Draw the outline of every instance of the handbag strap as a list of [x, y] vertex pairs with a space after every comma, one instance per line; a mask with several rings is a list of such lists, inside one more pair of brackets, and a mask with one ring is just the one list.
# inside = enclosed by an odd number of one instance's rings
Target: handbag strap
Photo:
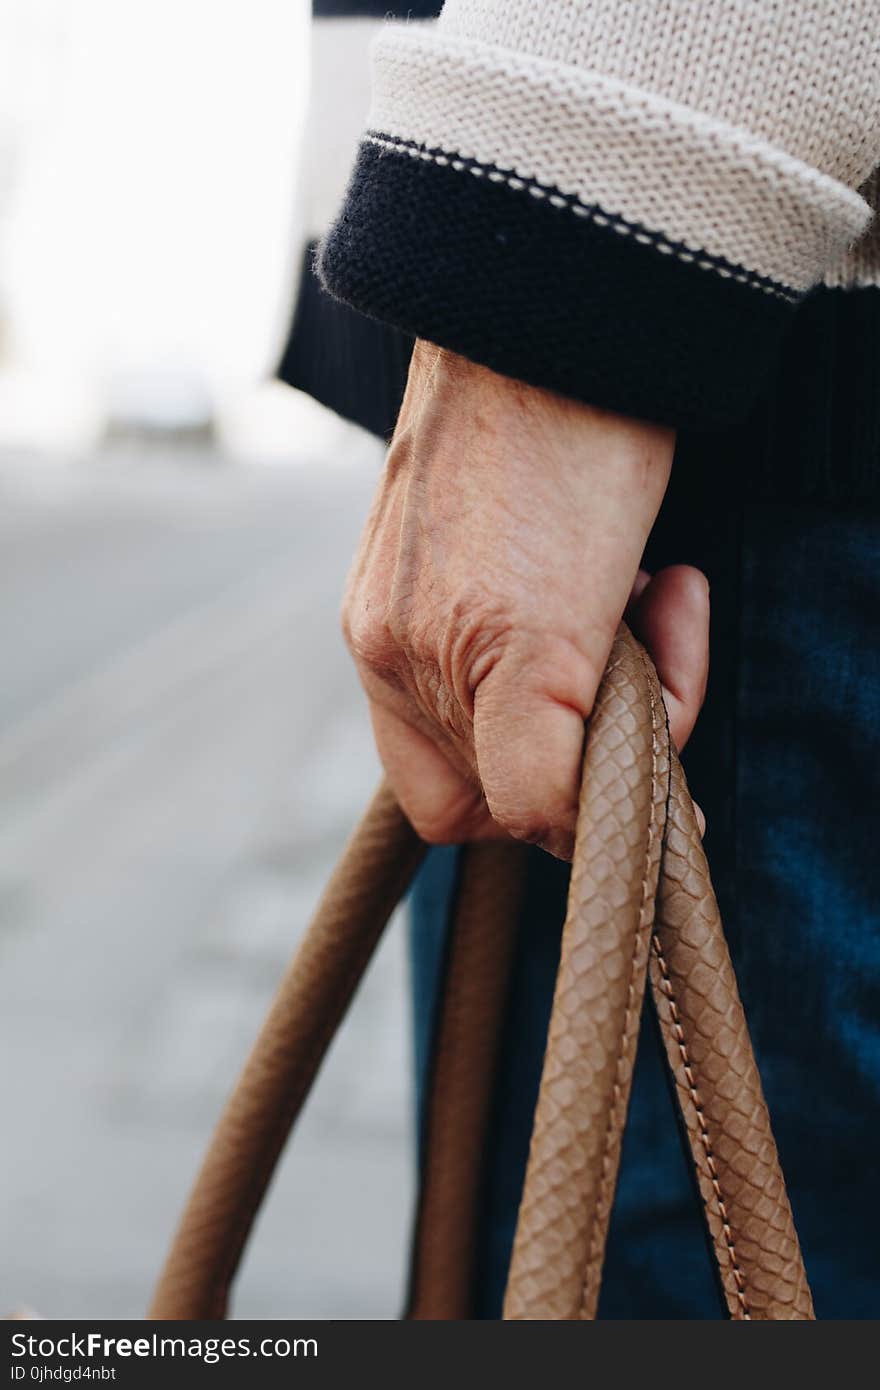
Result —
[[226, 1316], [229, 1291], [251, 1228], [285, 1142], [307, 1096], [320, 1065], [393, 910], [404, 893], [426, 849], [402, 813], [386, 783], [382, 784], [349, 842], [282, 982], [255, 1044], [219, 1120], [182, 1215], [147, 1315], [153, 1319], [218, 1319]]
[[[587, 738], [576, 859], [541, 1087], [505, 1305], [505, 1317], [550, 1319], [595, 1317], [611, 1200], [616, 1178], [646, 965], [727, 1309], [733, 1319], [810, 1319], [814, 1313], [767, 1109], [690, 795], [668, 729], [653, 666], [623, 629], [594, 709]], [[471, 1279], [461, 1272], [445, 1285], [434, 1270], [429, 1285], [420, 1271], [430, 1263], [430, 1246], [418, 1224], [414, 1243], [412, 1287], [431, 1290], [410, 1312], [420, 1318], [462, 1318], [471, 1315]], [[439, 1025], [432, 1115], [434, 1134], [454, 1126], [458, 1103], [445, 1069], [446, 1012], [454, 1009], [452, 990], [448, 988]], [[422, 1187], [434, 1182], [429, 1128]], [[651, 900], [657, 837], [663, 842], [655, 902]], [[645, 831], [645, 797], [650, 787], [654, 818]], [[602, 957], [597, 945], [615, 931], [616, 945]], [[633, 906], [640, 891], [644, 909], [635, 925]], [[496, 968], [483, 955], [484, 984]], [[610, 960], [617, 988], [603, 976]], [[455, 930], [451, 949], [466, 950]], [[630, 963], [624, 999], [621, 988], [627, 959]], [[584, 899], [592, 903], [593, 923], [584, 911]], [[633, 721], [651, 736], [638, 738]], [[467, 1073], [459, 1055], [458, 1075]]]
[[578, 1319], [594, 1317], [637, 1045], [669, 795], [669, 747], [663, 702], [656, 674], [638, 643], [618, 638], [586, 734], [585, 764], [591, 771], [582, 784], [576, 839], [579, 849], [573, 867], [546, 1052], [504, 1308], [504, 1318]]
[[[649, 961], [651, 984], [728, 1312], [736, 1320], [812, 1319], [812, 1301], [767, 1109], [693, 807], [669, 732], [653, 666], [631, 637], [621, 637], [611, 660], [620, 663], [602, 698], [601, 717], [611, 725], [602, 744], [628, 750], [624, 767], [611, 778], [628, 782], [626, 795], [614, 792], [623, 860], [643, 858], [641, 916], [617, 954], [589, 946], [609, 932], [605, 914], [615, 917], [620, 867], [608, 882], [609, 892], [586, 936], [578, 897], [596, 892], [597, 870], [575, 872], [562, 948], [562, 959], [505, 1304], [505, 1318], [594, 1318], [632, 1070], [641, 988]], [[608, 805], [584, 784], [577, 838], [590, 851], [597, 818], [609, 815]], [[632, 750], [647, 774], [635, 786], [651, 786], [655, 834], [643, 834], [644, 812], [633, 797], [627, 758]], [[629, 714], [645, 699], [645, 686], [652, 714], [650, 755], [629, 733]], [[568, 1091], [569, 1056], [580, 1057], [577, 1086]], [[656, 839], [662, 839], [660, 874], [655, 876]], [[636, 876], [629, 866], [626, 878], [630, 905]], [[631, 961], [625, 993], [621, 965]]]
[[517, 919], [525, 882], [528, 853], [523, 845], [513, 842], [470, 845], [461, 851], [432, 1056], [422, 1127], [420, 1178], [412, 1248], [407, 1318], [452, 1320], [467, 1317], [470, 1311], [485, 1144]]
[[676, 1091], [722, 1289], [731, 1318], [744, 1320], [813, 1319], [811, 1295], [761, 1082], [695, 814], [681, 766], [673, 748], [667, 832], [650, 961], [650, 979], [663, 1042]]
[[[592, 1318], [595, 1314], [646, 978], [650, 978], [730, 1315], [735, 1318], [811, 1318], [809, 1291], [761, 1088], [691, 804], [669, 736], [657, 675], [641, 647], [622, 627], [588, 727], [575, 860], [551, 1025], [505, 1304], [505, 1318]], [[425, 850], [383, 785], [341, 860], [215, 1132], [154, 1296], [151, 1318], [222, 1318], [237, 1264], [281, 1149], [387, 919]], [[436, 1065], [428, 1111], [427, 1146], [414, 1252], [410, 1316], [466, 1317], [482, 1150], [522, 855], [517, 846], [468, 849], [456, 914]]]

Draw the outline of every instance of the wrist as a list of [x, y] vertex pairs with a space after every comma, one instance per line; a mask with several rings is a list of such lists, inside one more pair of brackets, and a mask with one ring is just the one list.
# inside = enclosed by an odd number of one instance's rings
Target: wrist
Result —
[[442, 451], [451, 466], [459, 466], [470, 442], [477, 446], [482, 461], [499, 452], [531, 459], [535, 468], [559, 470], [561, 482], [569, 471], [580, 488], [589, 476], [604, 491], [642, 498], [646, 507], [658, 509], [669, 480], [676, 439], [674, 428], [599, 408], [504, 375], [425, 340], [417, 340], [413, 352], [409, 384], [398, 427], [414, 423], [412, 416], [417, 410], [422, 424], [442, 424], [443, 437], [450, 439], [449, 422], [458, 421], [451, 434], [459, 438], [462, 448]]

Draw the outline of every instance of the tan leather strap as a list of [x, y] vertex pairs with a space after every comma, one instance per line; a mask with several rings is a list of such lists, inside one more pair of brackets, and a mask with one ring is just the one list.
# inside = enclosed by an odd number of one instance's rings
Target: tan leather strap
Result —
[[[788, 1202], [689, 798], [670, 744], [656, 676], [643, 651], [622, 628], [589, 726], [575, 860], [557, 989], [505, 1310], [512, 1318], [590, 1318], [595, 1312], [649, 955], [651, 978], [732, 1317], [807, 1318], [813, 1314]], [[221, 1121], [184, 1216], [151, 1309], [153, 1318], [222, 1317], [231, 1278], [280, 1149], [387, 916], [418, 862], [421, 847], [383, 788], [337, 870]], [[422, 1195], [413, 1283], [413, 1316], [460, 1316], [467, 1298], [478, 1164], [498, 1017], [499, 966], [510, 945], [496, 921], [470, 961], [472, 1005], [462, 1009], [438, 1056], [425, 1190]], [[459, 921], [476, 921], [499, 891], [505, 858], [480, 851], [471, 861], [470, 891], [458, 904]], [[473, 1020], [491, 975], [496, 997], [482, 1022]], [[480, 944], [472, 928], [456, 935], [465, 960]], [[454, 1210], [455, 1231], [442, 1230]], [[453, 993], [444, 1013], [459, 1009]]]
[[423, 1159], [411, 1265], [408, 1317], [415, 1320], [459, 1320], [469, 1317], [483, 1154], [516, 925], [527, 862], [523, 846], [511, 843], [470, 846], [462, 851], [439, 1018], [436, 1026], [423, 1136]]
[[[635, 1001], [641, 994], [650, 940], [650, 978], [729, 1313], [734, 1319], [812, 1318], [811, 1300], [768, 1115], [690, 797], [661, 710], [650, 664], [633, 663], [626, 636], [616, 649], [592, 721], [586, 752], [578, 852], [545, 1068], [505, 1310], [505, 1317], [577, 1318], [594, 1317], [635, 1044]], [[444, 1288], [445, 1267], [432, 1265], [433, 1236], [423, 1213], [413, 1250], [413, 1282], [430, 1281], [432, 1301], [421, 1306], [420, 1317], [468, 1317], [468, 1271], [460, 1269]], [[644, 889], [650, 889], [657, 836], [668, 808], [656, 903], [646, 901], [635, 935], [621, 945], [621, 903], [626, 897], [630, 930], [638, 854], [604, 883], [596, 866], [606, 863], [606, 841], [627, 828], [622, 844], [644, 846]], [[576, 971], [583, 942], [583, 898], [592, 900], [600, 927], [589, 938], [600, 942], [603, 930], [619, 933], [608, 958], [616, 971], [633, 942], [630, 1008], [613, 1025], [599, 1007], [614, 998], [599, 958], [586, 957], [586, 970]], [[645, 786], [653, 783], [654, 835], [647, 835], [617, 762], [625, 743], [627, 759], [637, 756]], [[469, 1074], [458, 1048], [455, 1068], [445, 1074], [443, 1045], [437, 1049], [442, 1107], [450, 1117], [460, 1113], [455, 1080]], [[496, 965], [487, 949], [480, 960], [484, 981], [470, 984], [479, 993], [506, 964], [504, 939], [493, 933], [502, 956]], [[460, 1151], [481, 1151], [467, 1110], [457, 1128]], [[444, 1198], [460, 1215], [466, 1210], [453, 1189], [461, 1167], [446, 1164]], [[631, 715], [651, 726], [651, 742], [632, 738]], [[473, 1232], [458, 1231], [459, 1251], [471, 1250]], [[608, 1061], [617, 1042], [617, 1071], [609, 1087]], [[612, 783], [616, 809], [612, 816], [604, 788], [606, 779]], [[428, 1147], [425, 1172], [443, 1162]], [[485, 1032], [479, 1043], [472, 1029], [471, 1046], [493, 1047]], [[599, 1171], [596, 1144], [605, 1135]], [[451, 987], [444, 1007], [456, 1009]], [[494, 888], [484, 884], [482, 895], [491, 901]], [[669, 808], [659, 806], [664, 786]]]
[[735, 1319], [776, 1320], [813, 1318], [812, 1301], [767, 1108], [703, 847], [681, 766], [673, 750], [670, 807], [650, 966], [653, 994], [705, 1210], [706, 1219], [730, 1316]]
[[284, 978], [257, 1041], [221, 1117], [186, 1206], [147, 1315], [155, 1319], [213, 1319], [225, 1317], [229, 1289], [251, 1227], [282, 1148], [336, 1030], [387, 922], [426, 850], [383, 783], [352, 838], [324, 894], [312, 922]]
[[669, 789], [669, 761], [665, 714], [656, 674], [637, 643], [618, 638], [588, 728], [575, 857], [547, 1047], [504, 1309], [505, 1318], [575, 1319], [594, 1317], [639, 1029]]

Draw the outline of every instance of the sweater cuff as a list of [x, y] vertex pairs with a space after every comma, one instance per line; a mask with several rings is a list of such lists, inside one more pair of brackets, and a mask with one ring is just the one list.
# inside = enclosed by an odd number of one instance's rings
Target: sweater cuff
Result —
[[853, 190], [745, 131], [602, 74], [471, 41], [389, 28], [375, 49], [374, 105], [343, 208], [320, 251], [319, 273], [330, 292], [366, 313], [516, 378], [622, 413], [691, 428], [715, 428], [743, 416], [769, 373], [791, 311], [828, 263], [862, 232], [872, 214]]

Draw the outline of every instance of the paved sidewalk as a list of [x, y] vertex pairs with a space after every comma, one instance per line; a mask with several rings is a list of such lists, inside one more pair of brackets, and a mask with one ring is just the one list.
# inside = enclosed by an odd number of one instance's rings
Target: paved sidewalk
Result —
[[[345, 567], [375, 480], [376, 447], [353, 435], [346, 464], [304, 463], [286, 471], [233, 468], [209, 457], [98, 459], [64, 469], [0, 458], [0, 651], [0, 1098], [5, 1132], [0, 1154], [0, 1313], [24, 1301], [49, 1317], [142, 1315], [154, 1273], [211, 1126], [335, 856], [377, 777], [365, 711], [337, 631], [336, 613]], [[238, 1286], [238, 1315], [390, 1318], [397, 1315], [412, 1193], [405, 951], [399, 920], [378, 957], [276, 1181]]]

